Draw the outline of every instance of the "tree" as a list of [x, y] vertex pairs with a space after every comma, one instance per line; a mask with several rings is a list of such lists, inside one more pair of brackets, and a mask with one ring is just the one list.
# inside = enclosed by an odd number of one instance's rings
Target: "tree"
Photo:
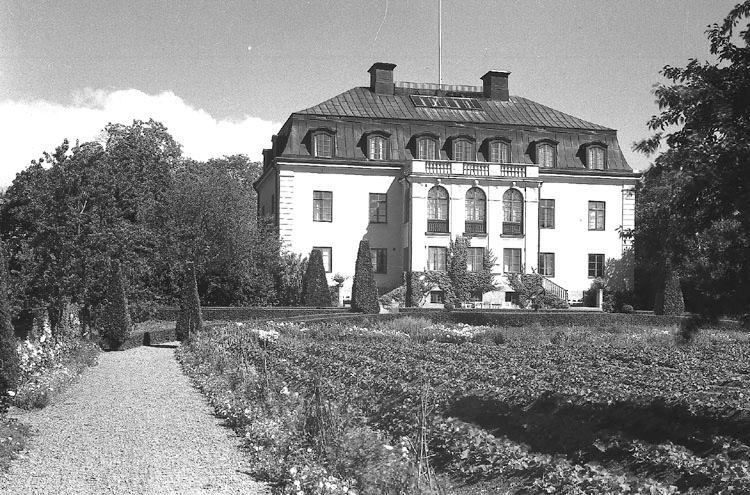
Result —
[[180, 307], [175, 328], [176, 338], [180, 341], [188, 341], [193, 333], [202, 330], [203, 322], [200, 302], [198, 293], [194, 263], [191, 262], [186, 264], [184, 272], [181, 293]]
[[352, 288], [352, 292], [351, 305], [352, 311], [366, 313], [379, 313], [380, 307], [378, 300], [378, 295], [372, 268], [372, 262], [369, 241], [363, 239], [360, 241], [355, 266], [355, 273]]
[[467, 263], [468, 251], [468, 240], [462, 236], [458, 236], [450, 242], [448, 251], [447, 270], [451, 288], [450, 293], [449, 301], [454, 304], [470, 300], [472, 290], [468, 274], [468, 267]]
[[685, 307], [679, 277], [671, 267], [671, 263], [667, 263], [664, 268], [661, 275], [662, 281], [656, 295], [654, 307], [654, 313], [658, 315], [680, 315], [684, 313]]
[[302, 285], [302, 303], [304, 306], [319, 307], [327, 307], [331, 306], [331, 297], [325, 273], [321, 251], [313, 248], [310, 255]]
[[684, 281], [688, 302], [693, 310], [709, 316], [730, 313], [750, 312], [750, 28], [736, 33], [738, 24], [750, 16], [750, 0], [746, 0], [731, 10], [722, 23], [710, 26], [707, 32], [711, 52], [717, 60], [701, 63], [693, 59], [683, 68], [666, 66], [661, 73], [673, 83], [658, 86], [655, 92], [661, 112], [650, 120], [649, 126], [656, 134], [636, 145], [636, 149], [651, 154], [657, 151], [661, 143], [666, 144], [666, 150], [655, 158], [654, 165], [644, 175], [644, 184], [638, 191], [640, 204], [634, 234], [639, 264], [659, 267], [661, 272], [668, 263]]
[[114, 258], [110, 263], [108, 290], [106, 296], [106, 303], [102, 317], [102, 334], [110, 350], [115, 350], [119, 349], [129, 336], [132, 329], [132, 323], [128, 308], [125, 285], [121, 270], [120, 262]]
[[276, 290], [279, 304], [283, 306], [297, 306], [301, 305], [302, 297], [302, 284], [307, 265], [307, 259], [298, 254], [289, 252], [283, 252], [281, 254], [276, 273]]
[[4, 243], [0, 239], [0, 415], [4, 412], [7, 406], [6, 400], [8, 391], [15, 391], [19, 375], [19, 358], [17, 352], [17, 341], [11, 321], [9, 294], [9, 275], [7, 269], [5, 249]]

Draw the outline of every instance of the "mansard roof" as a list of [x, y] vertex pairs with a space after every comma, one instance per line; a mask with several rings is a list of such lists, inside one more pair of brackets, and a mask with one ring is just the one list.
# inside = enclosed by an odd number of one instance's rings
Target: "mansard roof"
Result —
[[613, 129], [575, 117], [523, 97], [511, 96], [507, 101], [485, 98], [482, 93], [465, 92], [456, 96], [476, 98], [482, 110], [465, 110], [461, 109], [424, 107], [415, 105], [410, 96], [417, 93], [412, 89], [396, 87], [393, 94], [379, 94], [366, 87], [356, 87], [318, 104], [295, 113], [299, 115], [365, 119], [377, 119], [464, 123], [473, 124], [500, 124], [505, 125], [614, 132]]

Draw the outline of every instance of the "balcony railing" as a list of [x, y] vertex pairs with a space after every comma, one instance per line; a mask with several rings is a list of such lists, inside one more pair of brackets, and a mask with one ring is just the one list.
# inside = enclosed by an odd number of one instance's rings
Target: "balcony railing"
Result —
[[522, 224], [513, 222], [503, 222], [503, 235], [522, 235], [523, 231]]
[[448, 226], [448, 220], [429, 220], [428, 218], [427, 225], [427, 232], [434, 233], [449, 233]]
[[443, 175], [447, 175], [451, 174], [451, 162], [439, 161], [426, 161], [425, 164], [425, 172], [429, 174]]
[[490, 168], [488, 163], [465, 162], [463, 165], [463, 175], [480, 176], [489, 176], [489, 172]]
[[489, 177], [516, 178], [535, 178], [539, 176], [537, 166], [530, 164], [501, 163], [487, 162], [458, 162], [443, 160], [412, 160], [405, 168], [406, 175], [413, 174], [420, 174], [450, 176]]
[[542, 286], [547, 292], [551, 293], [559, 298], [563, 300], [568, 301], [568, 291], [559, 285], [543, 276], [542, 278]]
[[465, 228], [464, 232], [470, 234], [486, 234], [486, 223], [483, 221], [465, 221]]

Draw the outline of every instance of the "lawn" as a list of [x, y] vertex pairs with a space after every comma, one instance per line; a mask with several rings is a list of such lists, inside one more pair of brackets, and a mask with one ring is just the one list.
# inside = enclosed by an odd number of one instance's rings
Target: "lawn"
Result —
[[275, 483], [278, 492], [339, 493], [342, 486], [356, 493], [437, 493], [443, 491], [470, 493], [505, 491], [520, 493], [672, 493], [692, 490], [696, 493], [750, 492], [750, 334], [707, 329], [687, 343], [670, 327], [621, 326], [608, 328], [497, 328], [434, 324], [417, 318], [402, 318], [385, 322], [366, 322], [360, 325], [281, 323], [228, 324], [207, 330], [178, 352], [186, 370], [210, 397], [217, 411], [248, 440], [256, 475]]

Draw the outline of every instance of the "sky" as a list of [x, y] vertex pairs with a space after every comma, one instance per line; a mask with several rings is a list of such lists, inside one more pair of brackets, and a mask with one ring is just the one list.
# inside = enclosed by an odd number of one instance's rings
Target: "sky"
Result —
[[[375, 61], [397, 63], [394, 76], [399, 81], [438, 82], [438, 0], [118, 0], [0, 0], [0, 187], [7, 187], [17, 172], [67, 138], [73, 143], [97, 139], [106, 123], [153, 119], [163, 122], [182, 146], [185, 155], [201, 160], [241, 152], [257, 160], [275, 132], [292, 112], [309, 107], [351, 88], [370, 84], [367, 70]], [[480, 77], [489, 70], [510, 70], [509, 91], [581, 118], [617, 129], [620, 144], [632, 168], [644, 170], [650, 159], [630, 151], [633, 142], [650, 135], [645, 122], [658, 111], [652, 91], [663, 65], [684, 66], [690, 58], [710, 59], [705, 33], [707, 26], [722, 19], [738, 0], [568, 0], [442, 0], [442, 83], [481, 85]]]

